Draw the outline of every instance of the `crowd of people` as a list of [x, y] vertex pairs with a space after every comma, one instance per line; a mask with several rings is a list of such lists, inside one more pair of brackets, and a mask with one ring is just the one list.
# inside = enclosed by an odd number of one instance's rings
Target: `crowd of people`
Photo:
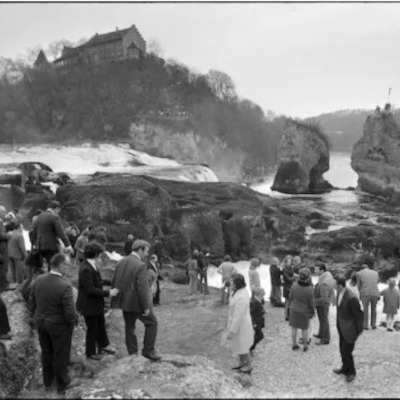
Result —
[[[54, 382], [58, 393], [63, 394], [71, 384], [68, 369], [73, 332], [81, 314], [86, 328], [85, 353], [88, 360], [99, 361], [106, 354], [115, 354], [107, 333], [105, 318], [105, 299], [110, 297], [110, 307], [122, 309], [125, 328], [125, 342], [128, 355], [139, 355], [139, 348], [135, 331], [137, 319], [141, 321], [145, 328], [142, 355], [153, 362], [161, 359], [155, 348], [157, 333], [157, 319], [152, 308], [160, 304], [161, 263], [163, 258], [163, 243], [156, 235], [152, 244], [129, 234], [124, 245], [125, 256], [117, 263], [112, 279], [106, 282], [101, 274], [108, 241], [105, 227], [86, 226], [82, 231], [72, 222], [65, 229], [59, 216], [60, 204], [56, 201], [51, 201], [47, 209], [34, 215], [30, 234], [31, 250], [27, 251], [18, 212], [14, 210], [7, 213], [4, 207], [0, 205], [0, 291], [17, 288], [28, 302], [41, 347], [43, 382], [46, 390], [52, 390]], [[394, 318], [400, 306], [400, 294], [394, 279], [388, 279], [388, 289], [378, 292], [379, 275], [371, 263], [362, 265], [360, 271], [354, 272], [349, 286], [344, 275], [333, 276], [324, 263], [315, 263], [315, 271], [318, 275], [318, 282], [313, 286], [310, 270], [299, 257], [287, 255], [282, 262], [276, 257], [271, 259], [269, 272], [271, 285], [269, 298], [271, 307], [282, 307], [283, 317], [289, 324], [292, 334], [292, 349], [308, 351], [311, 340], [311, 321], [317, 315], [319, 323], [316, 345], [329, 345], [331, 340], [329, 317], [330, 305], [337, 306], [337, 325], [342, 363], [334, 372], [345, 375], [347, 383], [355, 379], [356, 372], [352, 353], [357, 339], [364, 330], [376, 329], [376, 306], [379, 298], [383, 296], [388, 332], [393, 331]], [[261, 285], [259, 270], [261, 263], [258, 258], [251, 258], [248, 275], [249, 291], [247, 290], [245, 277], [237, 271], [229, 254], [216, 269], [222, 278], [221, 305], [228, 304], [227, 321], [222, 340], [239, 358], [239, 363], [232, 368], [244, 373], [251, 373], [256, 347], [262, 339], [266, 313], [265, 292]], [[207, 272], [211, 254], [194, 249], [185, 265], [189, 278], [189, 296], [198, 293], [209, 294]], [[11, 329], [5, 305], [0, 296], [0, 340], [11, 340]], [[74, 268], [78, 273], [77, 296], [67, 274]], [[296, 342], [299, 329], [301, 333], [300, 343]]]

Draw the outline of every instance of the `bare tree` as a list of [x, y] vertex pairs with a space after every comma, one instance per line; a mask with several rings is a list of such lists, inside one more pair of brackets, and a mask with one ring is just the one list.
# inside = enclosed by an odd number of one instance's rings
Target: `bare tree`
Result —
[[235, 84], [231, 77], [227, 74], [221, 71], [215, 70], [210, 70], [206, 77], [209, 85], [216, 96], [221, 99], [224, 100], [232, 99], [236, 97]]

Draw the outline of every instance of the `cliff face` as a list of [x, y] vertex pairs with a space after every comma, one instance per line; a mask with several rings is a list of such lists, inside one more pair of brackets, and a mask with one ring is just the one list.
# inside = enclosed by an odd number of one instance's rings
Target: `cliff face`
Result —
[[295, 121], [288, 121], [285, 126], [284, 133], [279, 144], [278, 157], [280, 161], [277, 173], [271, 190], [294, 194], [299, 193], [310, 193], [323, 192], [333, 188], [322, 176], [329, 168], [329, 151], [327, 143], [323, 138], [321, 134], [316, 133], [314, 129], [306, 125], [301, 124]]
[[355, 145], [353, 149], [351, 165], [359, 176], [357, 189], [374, 194], [383, 196], [388, 198], [396, 194], [400, 194], [400, 129], [389, 109], [380, 113], [378, 109], [374, 115], [368, 116], [364, 125], [363, 136]]

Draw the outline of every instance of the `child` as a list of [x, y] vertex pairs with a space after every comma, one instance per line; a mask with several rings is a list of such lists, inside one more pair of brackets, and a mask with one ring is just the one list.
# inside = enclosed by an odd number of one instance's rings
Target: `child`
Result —
[[253, 290], [253, 295], [250, 301], [250, 311], [254, 333], [254, 341], [252, 346], [250, 349], [250, 353], [253, 357], [253, 352], [256, 346], [264, 337], [262, 330], [265, 326], [264, 317], [265, 311], [263, 305], [263, 300], [265, 293], [264, 289], [258, 287]]
[[396, 282], [395, 278], [390, 278], [388, 282], [389, 283], [389, 287], [380, 293], [383, 297], [384, 303], [384, 307], [383, 311], [386, 315], [387, 326], [387, 330], [391, 332], [393, 331], [394, 317], [397, 313], [400, 306], [400, 294], [399, 290], [395, 286]]

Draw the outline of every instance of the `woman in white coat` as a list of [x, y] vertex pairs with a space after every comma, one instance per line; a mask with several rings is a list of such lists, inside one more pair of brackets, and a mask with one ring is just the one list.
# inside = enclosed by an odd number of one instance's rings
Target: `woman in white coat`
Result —
[[227, 324], [227, 334], [226, 338], [230, 348], [234, 353], [239, 355], [239, 365], [232, 368], [243, 372], [250, 373], [252, 369], [251, 363], [250, 348], [253, 343], [253, 331], [250, 313], [250, 298], [248, 293], [243, 275], [239, 274], [235, 274], [232, 278], [232, 287], [233, 293], [229, 303], [228, 319]]

